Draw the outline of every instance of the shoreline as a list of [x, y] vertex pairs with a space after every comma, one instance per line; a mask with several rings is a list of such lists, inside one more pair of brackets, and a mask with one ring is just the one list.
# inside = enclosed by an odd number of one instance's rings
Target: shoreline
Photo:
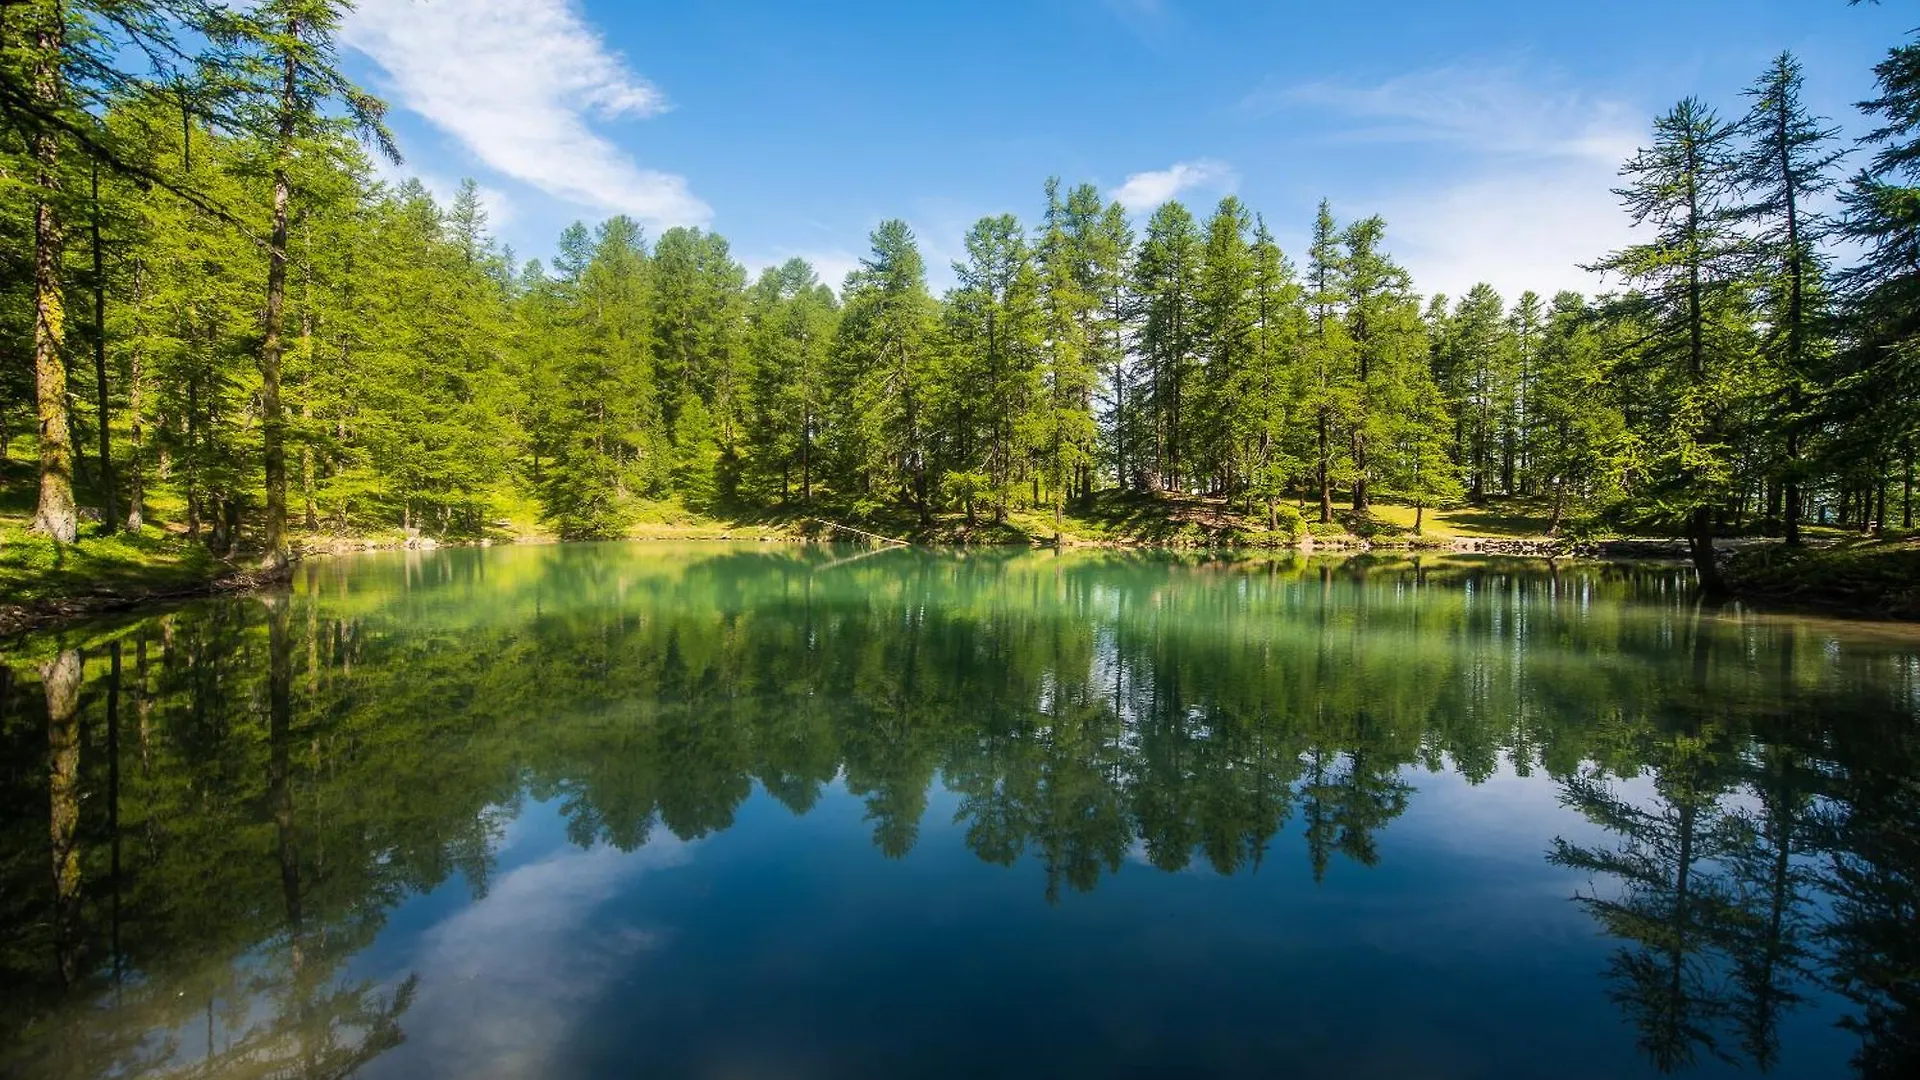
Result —
[[[255, 591], [287, 582], [305, 560], [395, 551], [431, 551], [446, 548], [555, 545], [569, 542], [543, 534], [500, 538], [334, 538], [300, 544], [283, 572], [240, 569], [224, 562], [218, 573], [191, 584], [115, 591], [102, 590], [0, 605], [0, 640], [91, 618], [209, 597]], [[1059, 547], [1164, 552], [1358, 557], [1370, 554], [1461, 555], [1496, 558], [1667, 563], [1687, 561], [1687, 544], [1681, 540], [1642, 538], [1584, 541], [1496, 537], [1450, 537], [1371, 539], [1358, 537], [1318, 538], [1305, 534], [1296, 543], [1271, 546], [1067, 538]], [[1750, 581], [1738, 586], [1730, 599], [1761, 604], [1787, 612], [1849, 616], [1893, 622], [1920, 620], [1920, 606], [1890, 605], [1853, 593], [1810, 591], [1801, 583]], [[720, 543], [807, 544], [832, 542], [817, 533], [749, 526], [738, 530], [647, 531], [598, 543]], [[982, 541], [896, 541], [911, 546], [931, 549], [972, 547], [1046, 549], [1057, 544], [1031, 536], [1024, 541], [1005, 538]], [[1723, 556], [1754, 550], [1762, 554], [1779, 546], [1775, 540], [1721, 540]]]

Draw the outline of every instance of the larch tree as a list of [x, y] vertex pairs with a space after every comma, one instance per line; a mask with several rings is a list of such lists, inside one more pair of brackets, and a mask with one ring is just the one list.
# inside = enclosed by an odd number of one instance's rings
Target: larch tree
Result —
[[[1010, 214], [978, 220], [965, 236], [966, 262], [953, 265], [958, 283], [948, 299], [948, 325], [953, 347], [949, 400], [962, 393], [979, 407], [971, 413], [977, 432], [972, 453], [959, 460], [963, 470], [984, 473], [996, 522], [1005, 522], [1016, 477], [1029, 449], [1047, 438], [1049, 406], [1042, 389], [1042, 358], [1050, 326], [1041, 301], [1042, 280], [1019, 222]], [[1064, 332], [1072, 333], [1070, 312]]]
[[1146, 412], [1151, 446], [1140, 450], [1151, 455], [1157, 490], [1179, 490], [1184, 486], [1189, 448], [1185, 422], [1190, 409], [1189, 384], [1196, 361], [1198, 276], [1203, 243], [1192, 214], [1176, 200], [1160, 206], [1149, 219], [1135, 262], [1135, 291], [1142, 313], [1138, 342], [1140, 365], [1136, 402]]
[[1838, 129], [1810, 113], [1803, 101], [1803, 77], [1798, 60], [1783, 52], [1746, 94], [1752, 104], [1739, 129], [1749, 142], [1738, 162], [1739, 205], [1735, 216], [1755, 228], [1756, 279], [1769, 326], [1764, 347], [1784, 392], [1773, 414], [1780, 436], [1779, 480], [1784, 493], [1780, 517], [1787, 544], [1799, 544], [1804, 513], [1802, 459], [1809, 385], [1814, 381], [1827, 318], [1826, 258], [1821, 248], [1828, 226], [1819, 204], [1837, 181], [1834, 170], [1844, 153], [1837, 143]]
[[1042, 335], [1041, 396], [1036, 443], [1052, 507], [1056, 543], [1062, 536], [1065, 501], [1071, 488], [1083, 478], [1094, 454], [1095, 424], [1091, 409], [1097, 346], [1100, 278], [1097, 221], [1100, 204], [1090, 189], [1077, 190], [1064, 201], [1060, 198], [1057, 178], [1050, 178], [1046, 186], [1047, 208], [1037, 253]]
[[910, 228], [897, 218], [881, 222], [871, 236], [871, 251], [848, 279], [836, 341], [836, 438], [844, 477], [869, 496], [876, 487], [898, 493], [926, 523], [932, 516], [927, 406], [933, 371], [931, 342], [937, 306], [927, 291], [924, 263]]
[[1595, 269], [1619, 275], [1637, 290], [1619, 302], [1621, 313], [1644, 322], [1647, 332], [1637, 364], [1656, 400], [1644, 415], [1656, 485], [1645, 494], [1656, 511], [1667, 511], [1682, 519], [1701, 585], [1710, 594], [1726, 589], [1714, 552], [1715, 518], [1733, 488], [1729, 454], [1738, 397], [1746, 390], [1736, 309], [1745, 302], [1740, 273], [1743, 243], [1732, 222], [1728, 204], [1736, 174], [1735, 130], [1698, 99], [1688, 97], [1655, 121], [1652, 145], [1637, 152], [1621, 169], [1628, 184], [1616, 190], [1637, 227], [1651, 228], [1651, 238], [1608, 255]]
[[1344, 255], [1329, 202], [1323, 200], [1319, 206], [1308, 254], [1307, 288], [1308, 336], [1302, 372], [1303, 402], [1314, 421], [1314, 473], [1318, 491], [1319, 521], [1324, 524], [1333, 520], [1333, 488], [1345, 460], [1337, 445], [1354, 409], [1355, 391], [1351, 369], [1352, 345], [1342, 315], [1348, 299], [1345, 289]]
[[1341, 235], [1346, 337], [1352, 348], [1351, 405], [1348, 426], [1353, 468], [1352, 509], [1361, 514], [1370, 508], [1373, 447], [1387, 442], [1412, 403], [1411, 378], [1427, 376], [1425, 333], [1408, 274], [1383, 251], [1385, 221], [1376, 215], [1351, 224]]
[[1194, 479], [1216, 494], [1233, 495], [1242, 481], [1235, 445], [1243, 401], [1237, 395], [1253, 360], [1255, 311], [1253, 294], [1255, 267], [1249, 239], [1252, 215], [1234, 195], [1224, 197], [1206, 223], [1195, 292], [1195, 349], [1201, 359], [1195, 370], [1193, 391], [1186, 396], [1191, 423], [1187, 424], [1187, 444], [1193, 460]]
[[[1914, 445], [1920, 432], [1920, 308], [1920, 41], [1911, 41], [1892, 49], [1875, 69], [1877, 94], [1860, 107], [1878, 125], [1862, 140], [1873, 154], [1842, 192], [1841, 234], [1861, 248], [1859, 259], [1838, 276], [1846, 336], [1828, 376], [1821, 412], [1825, 419], [1848, 434], [1828, 467], [1833, 472], [1847, 460], [1902, 455], [1907, 476], [1912, 474]], [[1911, 514], [1911, 483], [1908, 479], [1907, 515]]]
[[1269, 528], [1278, 527], [1277, 506], [1291, 481], [1301, 472], [1309, 449], [1303, 438], [1301, 399], [1302, 358], [1307, 336], [1305, 295], [1293, 267], [1282, 252], [1262, 218], [1256, 217], [1251, 248], [1249, 361], [1237, 377], [1233, 390], [1236, 442], [1251, 497], [1264, 505]]
[[337, 0], [263, 0], [249, 11], [226, 13], [211, 26], [213, 38], [229, 51], [224, 66], [228, 74], [223, 93], [235, 100], [235, 115], [246, 130], [260, 135], [264, 170], [271, 189], [267, 239], [268, 264], [260, 352], [260, 403], [265, 505], [262, 537], [263, 563], [270, 568], [284, 567], [288, 559], [287, 524], [286, 413], [280, 396], [287, 336], [285, 323], [290, 222], [294, 213], [294, 162], [303, 149], [321, 148], [343, 129], [363, 136], [394, 163], [401, 156], [384, 124], [385, 104], [352, 83], [337, 67], [334, 36], [349, 5]]

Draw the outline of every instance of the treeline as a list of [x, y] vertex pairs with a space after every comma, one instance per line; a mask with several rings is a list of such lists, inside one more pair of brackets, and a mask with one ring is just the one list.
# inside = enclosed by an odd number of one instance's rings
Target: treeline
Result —
[[[1390, 255], [1381, 218], [1340, 223], [1323, 203], [1298, 259], [1283, 253], [1264, 219], [1230, 195], [1203, 219], [1171, 201], [1137, 224], [1092, 186], [1049, 183], [1038, 222], [988, 216], [968, 230], [954, 288], [934, 298], [913, 233], [899, 220], [876, 227], [870, 253], [836, 290], [799, 259], [750, 277], [718, 234], [674, 228], [652, 238], [626, 217], [566, 230], [550, 263], [522, 263], [493, 240], [474, 184], [441, 206], [419, 185], [378, 182], [364, 148], [387, 146], [378, 106], [329, 66], [334, 2], [262, 0], [243, 17], [160, 3], [6, 6], [8, 260], [1, 268], [7, 336], [30, 361], [6, 365], [0, 437], [38, 425], [38, 528], [66, 542], [78, 535], [72, 481], [77, 463], [107, 528], [160, 512], [223, 551], [250, 530], [271, 559], [284, 554], [288, 519], [312, 529], [393, 526], [469, 535], [526, 501], [563, 537], [618, 536], [645, 499], [671, 499], [705, 511], [809, 504], [1003, 521], [1014, 507], [1063, 514], [1102, 490], [1171, 491], [1217, 496], [1276, 527], [1297, 522], [1294, 498], [1322, 523], [1389, 497], [1420, 507], [1515, 496], [1547, 501], [1553, 532], [1574, 517], [1687, 532], [1712, 585], [1711, 537], [1732, 528], [1797, 536], [1803, 521], [1887, 522], [1891, 490], [1910, 526], [1913, 434], [1920, 425], [1920, 218], [1920, 45], [1902, 45], [1879, 67], [1865, 166], [1847, 178], [1839, 131], [1803, 107], [1799, 65], [1784, 54], [1755, 83], [1731, 121], [1691, 98], [1656, 120], [1651, 144], [1623, 166], [1621, 196], [1646, 241], [1595, 261], [1625, 288], [1605, 295], [1423, 297]], [[127, 55], [161, 56], [161, 71], [136, 77], [114, 68]], [[1836, 240], [1860, 254], [1836, 267]]]

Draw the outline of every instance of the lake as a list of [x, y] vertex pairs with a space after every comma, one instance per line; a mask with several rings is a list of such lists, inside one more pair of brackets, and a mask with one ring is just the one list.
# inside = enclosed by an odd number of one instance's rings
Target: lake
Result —
[[1700, 606], [1679, 567], [1431, 557], [1248, 560], [1107, 551], [929, 551], [748, 544], [607, 544], [384, 553], [307, 562], [288, 593], [218, 599], [14, 642], [0, 681], [0, 1070], [15, 1076], [627, 1077], [1327, 1076], [1354, 1077], [1914, 1076], [1920, 1045], [1920, 629]]

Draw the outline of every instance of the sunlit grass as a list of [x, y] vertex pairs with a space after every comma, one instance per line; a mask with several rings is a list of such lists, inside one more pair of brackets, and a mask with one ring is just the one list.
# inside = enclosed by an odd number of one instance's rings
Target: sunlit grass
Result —
[[79, 540], [73, 544], [58, 544], [25, 528], [23, 520], [0, 521], [0, 603], [20, 603], [46, 599], [92, 595], [118, 595], [175, 590], [205, 582], [217, 572], [219, 565], [203, 546], [149, 526], [135, 534], [122, 529], [103, 536], [97, 524], [83, 523]]

